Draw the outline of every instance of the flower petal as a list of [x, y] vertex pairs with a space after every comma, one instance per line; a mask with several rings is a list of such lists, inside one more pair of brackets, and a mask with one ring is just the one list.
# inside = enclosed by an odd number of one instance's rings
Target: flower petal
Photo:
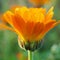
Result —
[[44, 33], [48, 32], [50, 30], [55, 27], [57, 23], [56, 20], [52, 20], [52, 21], [46, 24], [45, 26]]
[[3, 14], [2, 19], [3, 17], [3, 21], [7, 22], [11, 25], [13, 25], [12, 22], [13, 18], [12, 20], [12, 16], [14, 15], [12, 12], [8, 11], [7, 12]]
[[52, 20], [52, 21], [46, 24], [43, 31], [42, 31], [40, 35], [36, 37], [36, 40], [39, 39], [41, 40], [45, 35], [48, 31], [55, 27], [56, 25], [60, 23], [60, 21], [56, 22], [56, 20]]
[[1, 30], [7, 29], [5, 30], [10, 30], [14, 32], [16, 31], [12, 28], [2, 23], [0, 23], [0, 30], [3, 29]]
[[[30, 19], [31, 17], [30, 21], [32, 18], [32, 21], [37, 22], [43, 22], [45, 17], [44, 16], [44, 12], [42, 13], [43, 10], [38, 8], [31, 8], [30, 7], [29, 12], [31, 15]], [[42, 11], [41, 12], [41, 10], [42, 10]]]
[[32, 35], [32, 34], [35, 24], [34, 22], [27, 22], [26, 25], [26, 36], [29, 36], [26, 38], [30, 39]]
[[50, 2], [50, 0], [28, 0], [35, 5], [40, 5], [38, 6], [43, 5]]
[[36, 23], [33, 31], [33, 35], [34, 39], [39, 35], [40, 35], [44, 28], [44, 24], [39, 22], [37, 23]]
[[13, 18], [13, 24], [14, 28], [20, 32], [20, 33], [24, 34], [25, 30], [24, 32], [25, 28], [25, 22], [21, 16], [17, 14], [15, 14], [15, 16]]
[[46, 23], [50, 21], [51, 21], [52, 18], [54, 13], [53, 14], [53, 9], [55, 8], [51, 7], [45, 17], [45, 21], [44, 22]]

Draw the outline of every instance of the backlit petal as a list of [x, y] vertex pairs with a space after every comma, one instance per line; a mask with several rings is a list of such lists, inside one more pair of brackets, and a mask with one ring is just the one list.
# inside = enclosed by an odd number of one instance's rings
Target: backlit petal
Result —
[[18, 30], [19, 32], [24, 34], [25, 22], [22, 17], [21, 18], [18, 14], [14, 14], [16, 15], [13, 17], [13, 24], [14, 28]]
[[34, 28], [32, 36], [34, 37], [31, 37], [35, 39], [38, 35], [40, 35], [44, 28], [44, 24], [42, 23], [38, 23], [40, 22], [36, 23]]
[[8, 24], [13, 25], [12, 22], [13, 18], [12, 20], [12, 16], [14, 15], [12, 12], [8, 11], [2, 15], [4, 16], [2, 17], [4, 21], [10, 23]]
[[34, 22], [27, 22], [26, 25], [26, 34], [28, 37], [26, 38], [30, 39], [32, 35], [35, 24]]
[[13, 29], [13, 28], [6, 25], [2, 23], [0, 23], [0, 31], [1, 29], [4, 30], [10, 30], [14, 32], [16, 31]]
[[45, 23], [49, 22], [52, 18], [54, 13], [53, 11], [53, 7], [51, 7], [45, 17]]

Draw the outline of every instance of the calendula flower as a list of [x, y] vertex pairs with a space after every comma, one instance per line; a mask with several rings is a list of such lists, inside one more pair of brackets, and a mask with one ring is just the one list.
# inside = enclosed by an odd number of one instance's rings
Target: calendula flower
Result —
[[37, 5], [41, 6], [50, 2], [52, 0], [28, 0], [35, 5]]
[[[10, 11], [5, 12], [3, 15], [3, 20], [7, 22], [12, 26], [13, 30], [15, 30], [15, 31], [19, 37], [18, 41], [19, 45], [20, 45], [28, 50], [32, 50], [32, 51], [36, 49], [37, 49], [37, 47], [42, 40], [44, 36], [45, 36], [48, 31], [49, 31], [59, 23], [59, 20], [57, 23], [55, 19], [52, 19], [54, 12], [53, 11], [53, 7], [49, 9], [49, 10], [46, 14], [46, 9], [44, 8], [34, 8], [20, 7], [21, 8], [18, 7], [14, 9], [14, 12]], [[39, 43], [36, 43], [37, 42]]]

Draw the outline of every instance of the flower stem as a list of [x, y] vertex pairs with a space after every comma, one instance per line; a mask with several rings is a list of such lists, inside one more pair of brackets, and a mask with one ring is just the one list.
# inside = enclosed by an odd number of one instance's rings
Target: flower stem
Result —
[[28, 50], [28, 60], [33, 60], [33, 52], [32, 52]]

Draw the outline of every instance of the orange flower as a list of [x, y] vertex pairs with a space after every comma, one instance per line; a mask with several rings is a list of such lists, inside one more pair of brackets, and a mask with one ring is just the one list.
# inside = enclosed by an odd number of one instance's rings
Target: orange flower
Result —
[[52, 0], [28, 0], [35, 5], [43, 5], [50, 2]]
[[20, 7], [22, 8], [17, 8], [13, 11], [15, 12], [8, 11], [3, 14], [3, 19], [10, 24], [18, 35], [22, 41], [30, 41], [31, 42], [36, 41], [40, 41], [46, 34], [46, 33], [54, 27], [56, 26], [56, 24], [60, 23], [55, 21], [57, 20], [53, 19], [52, 20], [53, 14], [53, 6], [46, 14], [46, 9], [42, 8], [34, 8]]

